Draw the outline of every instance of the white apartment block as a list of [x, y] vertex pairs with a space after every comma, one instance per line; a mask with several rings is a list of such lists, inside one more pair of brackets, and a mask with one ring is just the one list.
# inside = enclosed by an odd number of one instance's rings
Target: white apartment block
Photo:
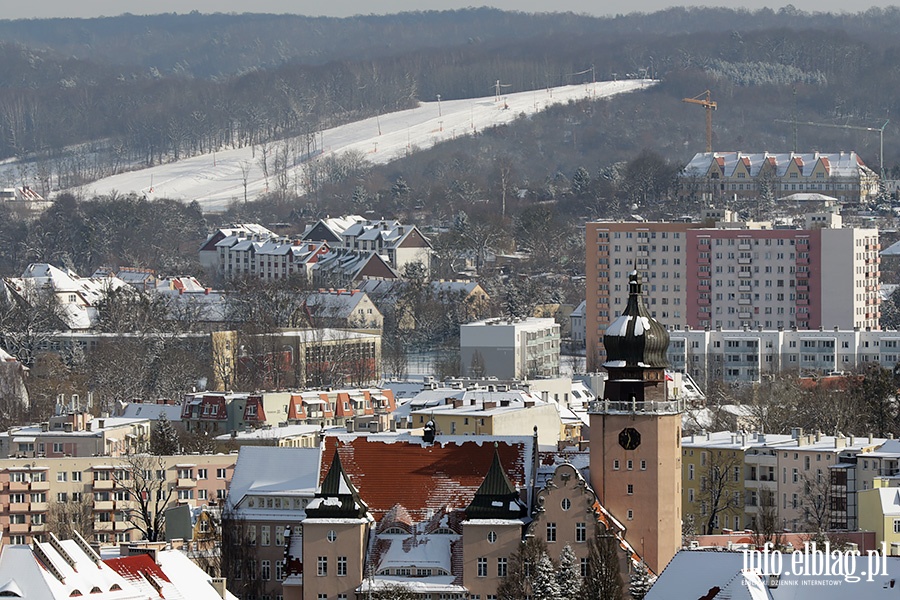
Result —
[[491, 376], [502, 378], [514, 378], [555, 377], [559, 375], [560, 327], [552, 318], [503, 319], [494, 318], [461, 325], [460, 330], [460, 360], [464, 375], [472, 377]]
[[721, 380], [727, 382], [758, 382], [781, 371], [798, 371], [807, 376], [847, 372], [870, 363], [877, 363], [892, 369], [900, 360], [900, 332], [865, 329], [838, 329], [800, 330], [795, 328], [786, 330], [756, 329], [747, 328], [734, 330], [716, 328], [712, 330], [699, 330], [689, 329], [670, 332], [670, 343], [667, 355], [673, 370], [687, 372], [698, 381]]

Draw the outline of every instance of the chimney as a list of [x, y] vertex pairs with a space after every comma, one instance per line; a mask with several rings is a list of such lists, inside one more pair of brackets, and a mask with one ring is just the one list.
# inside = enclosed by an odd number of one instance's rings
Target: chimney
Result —
[[226, 584], [227, 580], [223, 577], [210, 578], [210, 584], [215, 590], [222, 599], [226, 599]]

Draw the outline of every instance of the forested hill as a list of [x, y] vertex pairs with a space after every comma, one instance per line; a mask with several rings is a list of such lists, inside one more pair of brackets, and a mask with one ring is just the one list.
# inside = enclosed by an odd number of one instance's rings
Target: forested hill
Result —
[[[900, 9], [873, 9], [859, 14], [806, 14], [789, 7], [780, 10], [684, 9], [602, 18], [566, 13], [533, 14], [477, 9], [335, 19], [280, 15], [169, 15], [74, 19], [0, 21], [0, 159], [20, 157], [24, 166], [8, 184], [35, 185], [43, 195], [119, 172], [225, 148], [258, 145], [297, 136], [312, 138], [324, 128], [413, 106], [421, 100], [468, 98], [490, 95], [498, 81], [504, 93], [644, 75], [664, 81], [646, 102], [626, 99], [612, 101], [608, 130], [577, 131], [577, 140], [603, 135], [605, 148], [600, 166], [607, 166], [606, 155], [626, 160], [642, 147], [656, 149], [681, 162], [702, 148], [702, 114], [680, 100], [710, 89], [719, 105], [714, 121], [715, 149], [792, 151], [792, 131], [775, 118], [877, 127], [900, 110], [899, 50]], [[858, 150], [869, 165], [878, 168], [878, 137], [845, 130], [808, 128], [798, 131], [798, 150]], [[884, 130], [886, 165], [898, 162], [897, 122]], [[548, 156], [563, 154], [540, 140]], [[559, 164], [558, 169], [570, 173], [577, 165]], [[612, 129], [627, 131], [609, 138]]]
[[337, 18], [258, 14], [164, 14], [149, 16], [126, 15], [89, 19], [0, 20], [0, 41], [18, 43], [33, 49], [52, 50], [65, 57], [140, 70], [154, 69], [162, 74], [177, 74], [203, 78], [218, 78], [293, 62], [311, 65], [361, 58], [375, 59], [435, 48], [481, 46], [487, 51], [509, 45], [537, 44], [549, 57], [564, 49], [568, 39], [589, 36], [619, 44], [632, 39], [642, 43], [651, 37], [711, 32], [781, 29], [811, 29], [863, 34], [874, 40], [893, 38], [900, 27], [900, 8], [874, 8], [857, 14], [806, 13], [788, 6], [779, 10], [764, 9], [752, 11], [721, 8], [679, 7], [648, 14], [636, 13], [605, 18], [569, 13], [532, 14], [484, 8], [443, 11], [408, 12], [392, 15]]

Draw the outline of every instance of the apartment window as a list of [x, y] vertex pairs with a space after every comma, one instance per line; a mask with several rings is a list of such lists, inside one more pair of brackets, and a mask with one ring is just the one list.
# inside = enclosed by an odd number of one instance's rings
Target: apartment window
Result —
[[580, 574], [582, 578], [586, 578], [588, 575], [588, 558], [580, 558]]
[[203, 480], [207, 479], [208, 477], [208, 469], [204, 468], [200, 468], [202, 469], [198, 469], [198, 474], [197, 478]]
[[894, 519], [893, 522], [893, 532], [896, 534], [900, 534], [900, 519]]
[[477, 560], [477, 577], [487, 577], [487, 558], [483, 557], [479, 557]]
[[179, 479], [193, 479], [193, 469], [186, 468], [182, 468], [177, 470], [177, 475]]
[[339, 556], [337, 559], [337, 576], [347, 576], [347, 556]]
[[68, 502], [67, 501], [67, 494], [63, 492], [64, 493], [57, 493], [57, 502], [64, 503]]
[[506, 577], [508, 572], [508, 562], [507, 558], [498, 558], [497, 571], [497, 577]]
[[557, 530], [555, 522], [548, 522], [546, 526], [546, 542], [556, 542], [556, 534]]
[[634, 487], [633, 484], [627, 484], [627, 495], [633, 495], [634, 491]]
[[275, 577], [276, 581], [282, 581], [284, 578], [284, 565], [283, 561], [276, 561], [275, 566]]
[[627, 509], [627, 520], [633, 520], [634, 516], [633, 514], [633, 510], [629, 509], [628, 511]]
[[194, 496], [193, 490], [178, 490], [178, 500], [192, 500]]
[[260, 546], [270, 546], [270, 530], [271, 532], [270, 526], [266, 525], [260, 527]]
[[619, 470], [620, 468], [620, 461], [617, 459], [616, 458], [613, 462], [613, 469], [615, 470]]
[[53, 443], [53, 452], [57, 454], [61, 454], [64, 452], [63, 447], [63, 443]]
[[57, 475], [57, 481], [60, 482], [66, 482], [67, 480], [67, 473], [65, 472], [58, 472]]
[[271, 569], [269, 560], [261, 560], [261, 579], [265, 581], [269, 580], [271, 575]]
[[225, 479], [226, 477], [226, 469], [224, 468], [217, 468], [216, 473], [217, 479]]
[[80, 471], [73, 471], [71, 474], [71, 480], [74, 482], [81, 482], [82, 480], [82, 472]]
[[646, 460], [641, 460], [640, 463], [640, 469], [642, 470], [646, 470], [647, 466]]
[[203, 500], [207, 500], [208, 498], [208, 490], [203, 489], [199, 489], [201, 490], [198, 490], [198, 499]]
[[327, 576], [327, 557], [323, 556], [319, 556], [317, 559], [317, 576]]
[[576, 525], [576, 542], [586, 542], [586, 523], [582, 522], [578, 522]]
[[627, 470], [633, 470], [633, 460], [630, 459], [626, 461], [626, 466]]
[[284, 547], [284, 526], [275, 526], [275, 546], [280, 547]]

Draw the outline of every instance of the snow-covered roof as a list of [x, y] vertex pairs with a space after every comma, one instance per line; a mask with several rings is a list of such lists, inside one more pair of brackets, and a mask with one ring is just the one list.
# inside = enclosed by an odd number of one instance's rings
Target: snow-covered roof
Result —
[[[746, 558], [743, 552], [712, 552], [683, 550], [675, 555], [646, 596], [645, 600], [667, 600], [673, 598], [728, 598], [736, 600], [843, 600], [852, 596], [875, 600], [897, 597], [897, 589], [890, 584], [900, 577], [900, 558], [891, 556], [883, 557], [887, 574], [881, 574], [881, 570], [869, 580], [869, 575], [863, 575], [861, 581], [853, 583], [844, 580], [844, 575], [812, 575], [794, 574], [786, 559], [776, 586], [768, 586], [767, 581], [755, 573], [744, 574], [744, 562]], [[859, 571], [866, 570], [865, 560], [858, 560], [856, 564]]]
[[64, 540], [57, 542], [34, 543], [34, 549], [24, 545], [8, 545], [0, 547], [0, 589], [6, 596], [50, 600], [84, 596], [104, 600], [142, 600], [149, 598], [114, 570], [101, 561], [99, 557], [73, 540]]
[[181, 412], [182, 408], [180, 405], [168, 404], [140, 403], [127, 403], [122, 407], [120, 416], [125, 418], [155, 421], [160, 419], [164, 413], [166, 417], [170, 422], [181, 422]]
[[68, 270], [64, 271], [47, 263], [34, 263], [28, 266], [21, 278], [7, 278], [6, 283], [10, 290], [26, 301], [31, 301], [35, 295], [44, 290], [66, 295], [60, 305], [60, 317], [68, 328], [75, 330], [89, 329], [97, 323], [98, 317], [96, 306], [110, 291], [128, 287], [127, 283], [114, 276], [83, 278]]
[[215, 438], [218, 441], [226, 442], [232, 440], [238, 441], [263, 440], [273, 440], [300, 436], [313, 435], [320, 431], [320, 426], [314, 425], [301, 425], [288, 425], [276, 427], [256, 429], [252, 431], [240, 431], [233, 434], [226, 434], [220, 435]]
[[[310, 496], [314, 494], [319, 482], [320, 449], [316, 447], [312, 448], [287, 448], [263, 446], [245, 446], [240, 449], [229, 490], [228, 501], [235, 506], [241, 505], [242, 498], [249, 495], [301, 494]], [[247, 507], [241, 506], [242, 510]]]
[[819, 153], [745, 153], [739, 152], [709, 152], [697, 153], [685, 168], [684, 172], [689, 175], [707, 175], [714, 160], [719, 164], [725, 177], [732, 177], [739, 165], [743, 164], [748, 169], [750, 177], [756, 177], [764, 165], [768, 164], [775, 168], [775, 175], [782, 178], [792, 164], [796, 164], [804, 178], [811, 176], [817, 165], [822, 164], [827, 175], [833, 177], [855, 177], [863, 172], [872, 173], [855, 152]]

